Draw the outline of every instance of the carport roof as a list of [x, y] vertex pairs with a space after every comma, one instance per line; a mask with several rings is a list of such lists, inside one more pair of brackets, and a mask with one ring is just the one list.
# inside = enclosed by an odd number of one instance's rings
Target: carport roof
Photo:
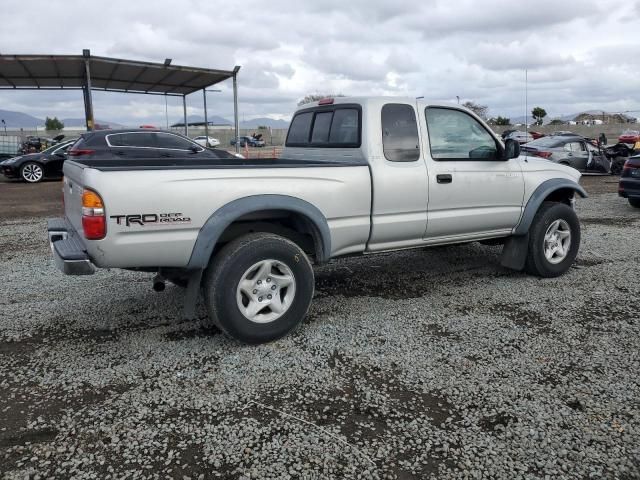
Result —
[[239, 66], [230, 71], [209, 69], [95, 56], [71, 55], [0, 55], [0, 89], [79, 89], [85, 87], [86, 77], [86, 60], [89, 64], [91, 88], [96, 90], [181, 96], [189, 94], [233, 77]]

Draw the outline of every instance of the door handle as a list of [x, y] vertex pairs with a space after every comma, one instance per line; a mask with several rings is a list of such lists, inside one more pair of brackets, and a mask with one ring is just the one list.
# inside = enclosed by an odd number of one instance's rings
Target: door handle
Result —
[[450, 174], [440, 174], [436, 175], [437, 183], [443, 184], [447, 184], [452, 183], [452, 175]]
[[116, 153], [115, 151], [116, 155], [123, 156], [125, 155], [125, 152], [121, 151], [116, 151]]

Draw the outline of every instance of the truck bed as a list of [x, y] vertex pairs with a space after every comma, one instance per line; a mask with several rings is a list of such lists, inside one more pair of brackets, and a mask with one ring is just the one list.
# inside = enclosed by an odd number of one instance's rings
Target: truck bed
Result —
[[128, 159], [72, 159], [73, 162], [101, 171], [124, 171], [147, 170], [170, 170], [177, 169], [181, 170], [202, 169], [261, 168], [286, 168], [358, 166], [367, 166], [367, 162], [363, 159], [322, 160], [275, 158], [245, 159], [236, 158], [204, 159], [187, 158], [161, 158], [139, 159], [132, 160]]

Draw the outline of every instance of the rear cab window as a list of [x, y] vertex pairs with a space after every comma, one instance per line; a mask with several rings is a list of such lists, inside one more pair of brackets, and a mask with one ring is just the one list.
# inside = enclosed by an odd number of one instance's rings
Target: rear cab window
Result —
[[285, 146], [291, 147], [353, 148], [359, 148], [361, 144], [361, 109], [359, 105], [345, 104], [333, 104], [335, 105], [320, 106], [298, 112], [293, 119], [287, 135]]

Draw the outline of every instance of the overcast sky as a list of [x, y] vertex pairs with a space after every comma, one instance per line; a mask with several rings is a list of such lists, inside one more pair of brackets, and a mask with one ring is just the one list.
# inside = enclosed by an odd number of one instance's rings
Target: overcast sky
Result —
[[[640, 109], [640, 1], [598, 0], [539, 0], [523, 2], [488, 0], [357, 0], [240, 2], [155, 0], [66, 1], [3, 0], [0, 34], [0, 54], [80, 54], [85, 47], [96, 55], [162, 62], [168, 56], [175, 64], [225, 69], [242, 66], [239, 76], [240, 119], [262, 116], [288, 119], [298, 100], [308, 93], [336, 92], [353, 95], [395, 95], [420, 96], [437, 101], [471, 100], [489, 106], [490, 115], [522, 116], [524, 112], [524, 70], [528, 69], [529, 109], [541, 105], [552, 117], [592, 109], [620, 112]], [[162, 97], [96, 92], [94, 98], [95, 118], [133, 125], [144, 123], [165, 124], [165, 105]], [[84, 117], [80, 92], [0, 92], [0, 109], [20, 111], [37, 116]], [[221, 93], [209, 93], [209, 113], [232, 118], [231, 82], [226, 82]], [[188, 96], [189, 114], [202, 115], [202, 94]], [[169, 99], [169, 121], [178, 120], [182, 113], [181, 99]]]

